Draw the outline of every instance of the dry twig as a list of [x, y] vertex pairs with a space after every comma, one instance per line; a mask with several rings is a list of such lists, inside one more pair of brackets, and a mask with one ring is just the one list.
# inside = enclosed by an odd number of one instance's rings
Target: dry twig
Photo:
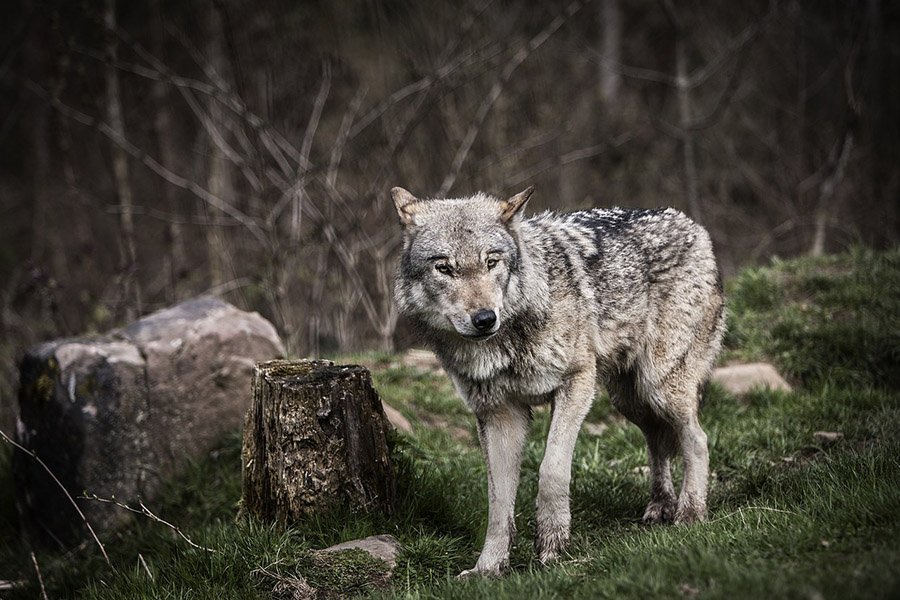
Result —
[[581, 2], [577, 0], [568, 5], [563, 14], [557, 16], [541, 31], [515, 52], [503, 69], [479, 107], [471, 124], [459, 147], [451, 164], [450, 172], [446, 175], [437, 196], [444, 196], [450, 191], [475, 140], [488, 114], [514, 72], [523, 62], [561, 27], [564, 23], [581, 9], [585, 3], [591, 1]]
[[114, 505], [133, 513], [142, 515], [171, 529], [194, 548], [207, 551], [213, 553], [217, 552], [214, 549], [202, 546], [196, 543], [192, 540], [177, 526], [161, 518], [151, 511], [142, 501], [138, 500], [139, 509], [132, 507], [117, 500], [114, 496], [110, 498], [102, 498], [95, 494], [80, 496], [80, 498]]
[[43, 600], [49, 600], [38, 564], [35, 554], [32, 551], [30, 554], [32, 562], [33, 563], [40, 587]]
[[45, 462], [31, 450], [26, 448], [9, 437], [0, 429], [0, 438], [10, 444], [15, 448], [31, 456], [46, 472], [63, 492], [66, 497], [75, 509], [98, 546], [107, 564], [112, 567], [104, 546], [96, 534], [93, 528], [78, 505], [75, 500]]

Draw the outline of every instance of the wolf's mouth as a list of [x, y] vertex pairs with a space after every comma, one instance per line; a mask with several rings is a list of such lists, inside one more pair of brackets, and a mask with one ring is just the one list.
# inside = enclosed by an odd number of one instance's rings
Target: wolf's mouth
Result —
[[487, 339], [495, 335], [499, 330], [495, 331], [478, 334], [472, 335], [462, 335], [463, 338], [474, 341], [482, 341]]

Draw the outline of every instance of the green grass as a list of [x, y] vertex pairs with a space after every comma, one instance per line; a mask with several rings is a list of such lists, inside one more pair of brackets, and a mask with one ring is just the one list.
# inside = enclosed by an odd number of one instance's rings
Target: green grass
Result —
[[[380, 394], [414, 422], [413, 435], [395, 435], [393, 453], [399, 479], [400, 509], [391, 517], [338, 512], [282, 529], [235, 518], [240, 489], [238, 434], [223, 439], [221, 447], [171, 482], [151, 507], [213, 553], [191, 547], [167, 528], [145, 519], [104, 539], [115, 569], [108, 568], [91, 544], [65, 554], [39, 550], [36, 555], [51, 597], [108, 598], [286, 598], [301, 579], [332, 597], [358, 594], [388, 598], [665, 598], [678, 597], [723, 598], [894, 598], [900, 596], [900, 485], [900, 396], [897, 391], [898, 252], [878, 254], [860, 250], [840, 257], [784, 262], [746, 272], [730, 283], [728, 359], [773, 359], [799, 385], [793, 393], [759, 391], [738, 399], [712, 386], [701, 418], [709, 436], [711, 460], [710, 520], [696, 526], [645, 527], [637, 524], [647, 497], [646, 452], [639, 430], [615, 417], [607, 400], [601, 396], [588, 418], [609, 424], [602, 436], [580, 435], [572, 469], [573, 544], [567, 557], [549, 569], [538, 568], [531, 548], [534, 498], [549, 413], [537, 410], [526, 450], [516, 519], [520, 535], [512, 554], [512, 571], [501, 579], [455, 580], [456, 573], [474, 564], [486, 522], [485, 468], [473, 435], [474, 425], [445, 378], [391, 365], [389, 357], [354, 357], [382, 365], [373, 375]], [[8, 450], [0, 451], [0, 579], [25, 580], [26, 587], [0, 594], [4, 598], [35, 598], [39, 591], [28, 551], [9, 535], [13, 522], [8, 490]], [[375, 564], [359, 555], [324, 558], [311, 551], [346, 539], [391, 532], [404, 546], [392, 581], [379, 581]], [[812, 434], [820, 430], [842, 432], [844, 438], [822, 446]]]
[[812, 385], [828, 382], [834, 384], [860, 386], [876, 385], [896, 389], [900, 386], [900, 250], [878, 253], [858, 247], [849, 253], [821, 258], [805, 258], [784, 262], [775, 260], [770, 267], [747, 270], [727, 284], [730, 313], [726, 342], [728, 358], [743, 359], [770, 358], [786, 373], [800, 383]]

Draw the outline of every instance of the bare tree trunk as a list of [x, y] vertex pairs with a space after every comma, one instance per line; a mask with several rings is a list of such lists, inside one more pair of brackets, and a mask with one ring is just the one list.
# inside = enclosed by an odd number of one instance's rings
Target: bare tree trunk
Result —
[[[179, 222], [180, 210], [178, 204], [178, 194], [175, 187], [163, 181], [162, 188], [164, 209], [170, 217], [166, 226], [167, 244], [164, 269], [167, 289], [167, 301], [172, 302], [177, 299], [180, 280], [185, 276], [187, 267], [183, 233]], [[166, 83], [160, 79], [153, 83], [152, 91], [156, 107], [154, 124], [159, 150], [160, 162], [167, 170], [178, 171], [177, 166]], [[165, 55], [162, 4], [161, 0], [155, 0], [155, 13], [152, 31], [153, 53], [162, 61]]]
[[[47, 232], [48, 200], [48, 186], [50, 170], [49, 115], [50, 107], [42, 102], [30, 107], [27, 113], [30, 121], [28, 128], [30, 130], [28, 154], [31, 171], [32, 221], [32, 236], [30, 254], [30, 260], [39, 265], [45, 258], [47, 242], [50, 237]], [[26, 70], [31, 77], [42, 78], [47, 70], [43, 57], [45, 44], [42, 38], [43, 28], [37, 28], [31, 35], [26, 47], [25, 58]]]
[[683, 176], [686, 202], [689, 214], [693, 219], [698, 220], [702, 218], [698, 192], [698, 181], [695, 152], [695, 135], [692, 129], [692, 103], [690, 95], [690, 84], [688, 80], [686, 50], [683, 32], [678, 28], [676, 35], [675, 49], [676, 57], [676, 81], [678, 101], [679, 126], [682, 138], [683, 162]]
[[827, 225], [834, 207], [834, 201], [837, 189], [842, 181], [849, 155], [853, 145], [853, 136], [852, 132], [847, 132], [839, 145], [834, 150], [830, 159], [831, 164], [828, 172], [822, 181], [818, 200], [814, 214], [814, 228], [813, 241], [809, 251], [810, 256], [820, 256], [824, 254], [826, 243]]
[[618, 66], [621, 62], [622, 32], [623, 27], [620, 0], [603, 0], [601, 6], [602, 32], [602, 54], [605, 60], [601, 62], [600, 83], [600, 90], [601, 98], [608, 107], [612, 107], [617, 104], [621, 87], [622, 79]]
[[394, 352], [394, 336], [399, 316], [392, 295], [392, 271], [389, 264], [388, 257], [389, 252], [385, 249], [378, 252], [375, 257], [376, 275], [380, 297], [382, 302], [381, 309], [382, 322], [379, 323], [380, 349], [386, 352]]
[[[573, 79], [587, 83], [578, 94], [573, 97], [568, 117], [565, 121], [566, 130], [561, 132], [558, 159], [574, 148], [582, 147], [592, 142], [595, 138], [596, 127], [599, 116], [599, 104], [597, 100], [598, 85], [597, 87], [598, 74], [591, 63], [579, 61], [572, 66]], [[590, 195], [587, 190], [588, 182], [584, 165], [575, 163], [566, 165], [560, 160], [559, 196], [566, 209], [582, 208], [586, 197]]]
[[[235, 198], [233, 171], [232, 165], [214, 142], [209, 145], [209, 166], [207, 174], [207, 188], [212, 194], [232, 203]], [[222, 228], [212, 223], [206, 227], [206, 236], [211, 282], [213, 286], [220, 285], [226, 280], [229, 263], [229, 256]], [[223, 79], [228, 69], [228, 62], [225, 54], [224, 41], [224, 33], [220, 15], [217, 7], [211, 6], [208, 11], [208, 34], [207, 55], [211, 68]], [[221, 127], [224, 119], [222, 107], [215, 98], [210, 98], [208, 105], [209, 117], [213, 124]], [[227, 129], [222, 127], [223, 132]]]
[[[141, 297], [136, 275], [137, 266], [132, 193], [129, 180], [128, 156], [120, 146], [112, 146], [112, 152], [114, 180], [120, 208], [121, 251], [123, 296], [125, 303], [125, 318], [130, 321], [141, 313]], [[114, 65], [117, 60], [118, 42], [114, 33], [116, 26], [116, 0], [105, 0], [104, 20], [107, 30], [106, 54], [109, 63], [105, 70], [107, 118], [110, 128], [117, 134], [125, 138], [125, 134], [118, 74]]]
[[[56, 113], [52, 121], [51, 129], [55, 146], [52, 156], [57, 157], [53, 169], [55, 180], [60, 173], [65, 192], [59, 195], [65, 205], [59, 212], [65, 215], [67, 237], [56, 235], [49, 241], [55, 273], [65, 273], [69, 282], [76, 282], [79, 289], [85, 292], [76, 303], [72, 303], [66, 315], [66, 321], [72, 332], [82, 331], [90, 325], [101, 329], [106, 324], [95, 318], [98, 312], [91, 310], [94, 306], [95, 296], [91, 291], [97, 289], [106, 279], [97, 272], [95, 262], [96, 242], [92, 224], [93, 211], [90, 198], [80, 190], [74, 162], [76, 154], [82, 152], [81, 147], [74, 151], [70, 120]], [[72, 77], [71, 49], [64, 42], [59, 26], [60, 16], [55, 10], [51, 18], [53, 35], [49, 44], [60, 49], [54, 53], [53, 78], [51, 86], [51, 95], [54, 101], [61, 101]]]

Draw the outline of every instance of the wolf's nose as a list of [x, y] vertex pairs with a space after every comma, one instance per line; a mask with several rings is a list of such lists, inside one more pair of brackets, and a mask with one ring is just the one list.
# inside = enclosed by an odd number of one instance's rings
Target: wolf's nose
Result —
[[493, 310], [485, 309], [481, 309], [474, 313], [471, 318], [473, 325], [480, 331], [484, 331], [493, 327], [497, 320], [495, 312]]

